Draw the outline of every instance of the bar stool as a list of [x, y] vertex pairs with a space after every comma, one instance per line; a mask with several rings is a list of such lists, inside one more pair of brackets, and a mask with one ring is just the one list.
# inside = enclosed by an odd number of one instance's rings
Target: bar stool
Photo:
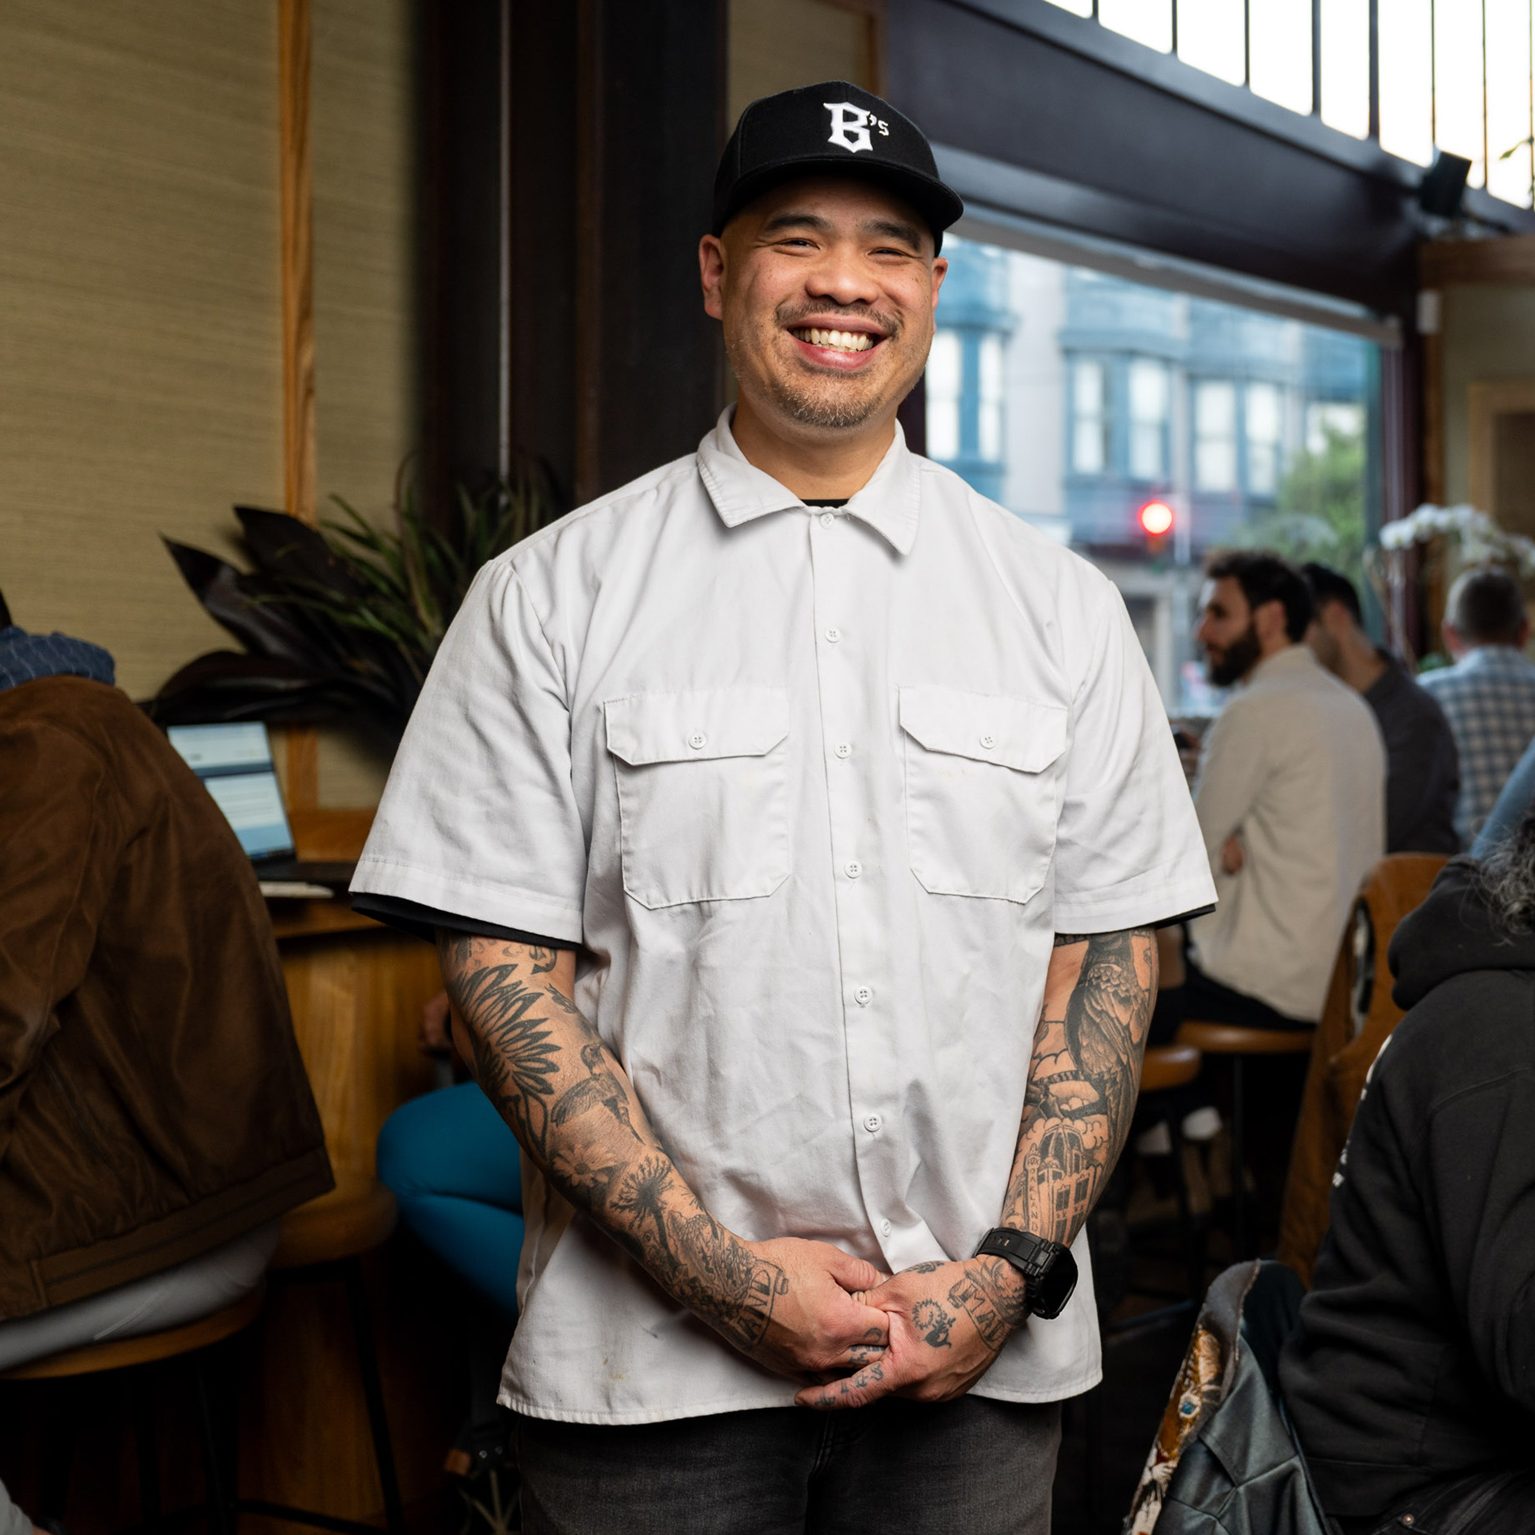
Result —
[[[282, 1218], [278, 1245], [268, 1275], [274, 1286], [332, 1282], [342, 1283], [352, 1325], [378, 1478], [385, 1509], [385, 1528], [396, 1535], [404, 1530], [404, 1518], [378, 1367], [376, 1345], [362, 1272], [361, 1256], [383, 1244], [395, 1227], [398, 1212], [393, 1193], [375, 1178], [337, 1170], [335, 1189], [294, 1209]], [[262, 1500], [235, 1497], [230, 1505], [235, 1512], [260, 1515], [358, 1535], [377, 1535], [378, 1526], [326, 1513]]]
[[[1185, 1249], [1188, 1302], [1196, 1305], [1204, 1290], [1204, 1253], [1200, 1230], [1192, 1212], [1184, 1163], [1180, 1113], [1170, 1112], [1165, 1118], [1171, 1142], [1171, 1156], [1180, 1227]], [[1140, 1082], [1140, 1100], [1143, 1106], [1154, 1108], [1157, 1096], [1191, 1084], [1198, 1076], [1202, 1066], [1201, 1051], [1186, 1042], [1150, 1047], [1145, 1051]]]
[[[60, 1381], [121, 1371], [137, 1372], [130, 1378], [135, 1409], [134, 1427], [139, 1473], [140, 1528], [151, 1531], [159, 1526], [161, 1516], [156, 1437], [146, 1376], [149, 1368], [183, 1356], [191, 1356], [207, 1483], [207, 1503], [210, 1527], [224, 1535], [232, 1528], [229, 1502], [221, 1474], [204, 1363], [204, 1352], [246, 1328], [259, 1316], [264, 1300], [264, 1288], [259, 1286], [233, 1304], [175, 1328], [76, 1348], [0, 1371], [0, 1382]], [[68, 1432], [53, 1439], [44, 1455], [41, 1519], [63, 1521], [76, 1442], [72, 1415]]]
[[1213, 1021], [1188, 1019], [1180, 1025], [1175, 1039], [1178, 1044], [1191, 1046], [1206, 1055], [1228, 1058], [1231, 1064], [1233, 1101], [1232, 1114], [1233, 1258], [1237, 1260], [1256, 1255], [1248, 1250], [1248, 1199], [1246, 1183], [1244, 1060], [1254, 1056], [1310, 1055], [1316, 1032], [1311, 1028], [1290, 1030], [1247, 1027]]

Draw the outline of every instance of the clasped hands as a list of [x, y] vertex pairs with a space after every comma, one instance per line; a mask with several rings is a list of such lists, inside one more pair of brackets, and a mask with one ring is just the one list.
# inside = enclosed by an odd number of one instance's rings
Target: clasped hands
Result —
[[827, 1243], [785, 1238], [748, 1244], [760, 1256], [782, 1267], [789, 1282], [758, 1345], [747, 1353], [780, 1374], [812, 1381], [796, 1394], [796, 1404], [822, 1410], [863, 1407], [891, 1394], [931, 1403], [962, 1396], [987, 1369], [1024, 1314], [1022, 1277], [1001, 1259], [989, 1258], [924, 1263], [891, 1276]]

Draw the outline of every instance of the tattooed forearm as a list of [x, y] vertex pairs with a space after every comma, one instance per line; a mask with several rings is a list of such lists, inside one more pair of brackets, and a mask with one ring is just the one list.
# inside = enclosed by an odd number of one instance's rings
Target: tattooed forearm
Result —
[[550, 976], [559, 963], [558, 951], [442, 932], [438, 949], [451, 998], [471, 1038], [475, 1078], [517, 1136], [526, 1153], [561, 1194], [603, 1228], [671, 1294], [740, 1347], [749, 1348], [761, 1339], [788, 1281], [780, 1266], [765, 1261], [705, 1212], [653, 1132], [622, 1068], [596, 1030]]
[[1068, 1244], [1085, 1219], [1114, 1166], [1127, 1135], [1137, 1095], [1141, 1057], [1156, 992], [1157, 960], [1154, 937], [1148, 929], [1093, 935], [1057, 935], [1046, 992], [1045, 1017], [1040, 1027], [1002, 1222]]

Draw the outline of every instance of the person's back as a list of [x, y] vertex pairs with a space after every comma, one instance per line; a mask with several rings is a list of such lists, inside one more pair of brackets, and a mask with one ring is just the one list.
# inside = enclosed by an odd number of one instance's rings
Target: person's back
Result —
[[121, 1286], [212, 1250], [331, 1186], [318, 1116], [292, 1033], [281, 969], [255, 874], [217, 807], [156, 728], [119, 690], [101, 681], [59, 674], [0, 688], [0, 1320], [6, 1322]]
[[1444, 711], [1456, 740], [1460, 769], [1460, 790], [1454, 819], [1462, 847], [1470, 847], [1528, 744], [1535, 738], [1535, 666], [1522, 653], [1530, 632], [1522, 592], [1514, 578], [1500, 568], [1467, 571], [1454, 583], [1447, 601], [1442, 637], [1456, 664], [1418, 679]]
[[1527, 1471], [1535, 1428], [1535, 1317], [1530, 1284], [1535, 1254], [1535, 936], [1529, 929], [1534, 845], [1527, 830], [1516, 880], [1501, 876], [1496, 887], [1522, 901], [1525, 921], [1513, 930], [1492, 919], [1484, 886], [1464, 863], [1450, 865], [1423, 906], [1399, 927], [1390, 952], [1398, 1002], [1412, 1009], [1383, 1048], [1368, 1081], [1334, 1185], [1331, 1226], [1281, 1372], [1285, 1396], [1325, 1508], [1349, 1533], [1411, 1525], [1447, 1534], [1535, 1529], [1535, 1480]]
[[[1285, 1017], [1313, 1021], [1319, 1014], [1332, 964], [1358, 886], [1384, 852], [1385, 753], [1374, 715], [1357, 694], [1323, 669], [1305, 646], [1293, 645], [1257, 664], [1247, 687], [1231, 699], [1209, 734], [1195, 799], [1215, 873], [1220, 905], [1189, 925], [1195, 959], [1207, 977], [1257, 998]], [[1241, 840], [1241, 868], [1232, 874], [1222, 867], [1222, 847], [1233, 834]]]

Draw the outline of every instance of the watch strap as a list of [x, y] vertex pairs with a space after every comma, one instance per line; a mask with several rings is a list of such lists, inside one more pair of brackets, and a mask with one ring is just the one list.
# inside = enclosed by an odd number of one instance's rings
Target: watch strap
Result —
[[[1016, 1228], [998, 1227], [987, 1232], [976, 1248], [974, 1256], [997, 1256], [1008, 1262], [1024, 1276], [1027, 1310], [1048, 1319], [1058, 1315], [1075, 1286], [1075, 1263], [1067, 1246]], [[1041, 1303], [1041, 1282], [1057, 1264], [1064, 1263], [1070, 1274], [1068, 1285], [1056, 1304], [1047, 1306]]]

